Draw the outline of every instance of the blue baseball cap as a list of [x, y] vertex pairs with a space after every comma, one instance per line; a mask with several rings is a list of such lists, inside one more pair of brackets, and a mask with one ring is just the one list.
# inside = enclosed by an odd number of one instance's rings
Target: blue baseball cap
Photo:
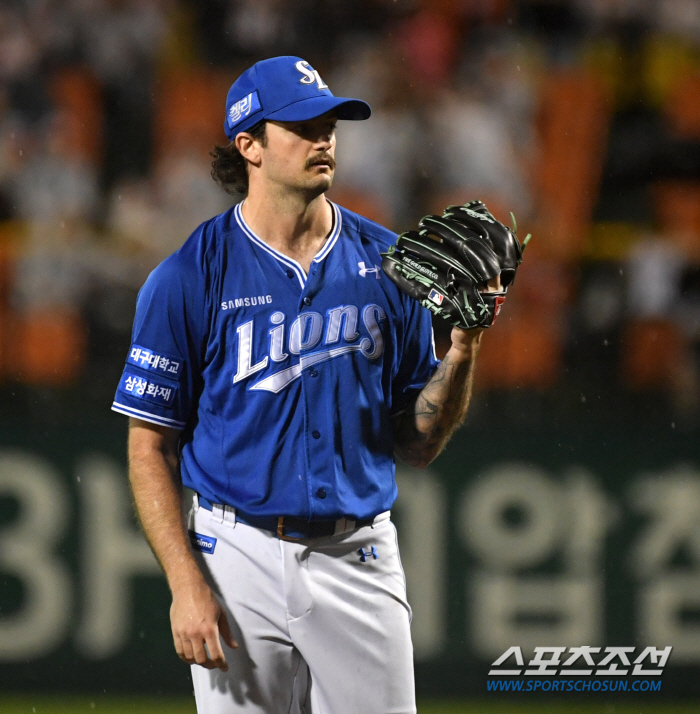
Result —
[[278, 121], [303, 121], [315, 118], [335, 109], [338, 119], [353, 120], [365, 120], [371, 116], [371, 106], [362, 100], [334, 96], [316, 71], [302, 58], [291, 56], [281, 56], [258, 62], [242, 74], [231, 87], [227, 95], [224, 131], [231, 142], [238, 133], [246, 131], [263, 119]]

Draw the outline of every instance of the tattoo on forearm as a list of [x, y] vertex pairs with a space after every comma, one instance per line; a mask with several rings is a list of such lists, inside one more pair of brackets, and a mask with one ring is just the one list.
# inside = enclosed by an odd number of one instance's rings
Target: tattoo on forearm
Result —
[[[438, 405], [434, 404], [425, 398], [420, 400], [420, 407], [417, 399], [414, 408], [415, 417], [429, 416], [437, 414], [439, 411]], [[421, 409], [424, 411], [417, 411]]]
[[437, 456], [444, 447], [453, 433], [464, 422], [471, 394], [474, 370], [474, 359], [455, 362], [448, 353], [442, 361], [432, 378], [402, 415], [397, 418], [394, 427], [395, 446], [398, 457], [412, 465], [424, 466]]

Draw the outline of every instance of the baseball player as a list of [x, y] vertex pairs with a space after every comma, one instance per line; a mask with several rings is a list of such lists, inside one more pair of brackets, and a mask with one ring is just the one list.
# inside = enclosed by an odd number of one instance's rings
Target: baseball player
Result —
[[[197, 706], [201, 714], [261, 713], [396, 714], [415, 712], [410, 612], [390, 509], [396, 497], [394, 455], [415, 466], [425, 466], [438, 454], [466, 412], [481, 329], [492, 322], [504, 290], [496, 289], [510, 257], [476, 230], [493, 219], [481, 204], [464, 207], [396, 240], [394, 233], [325, 199], [335, 171], [336, 121], [369, 119], [371, 109], [363, 100], [334, 97], [316, 70], [299, 57], [278, 57], [257, 63], [236, 79], [227, 96], [225, 130], [232, 144], [218, 149], [213, 174], [228, 188], [244, 189], [246, 200], [198, 227], [182, 247], [154, 270], [139, 294], [131, 347], [112, 409], [130, 417], [129, 450], [130, 480], [140, 521], [172, 589], [171, 625], [176, 652], [191, 667]], [[435, 358], [430, 313], [423, 305], [454, 323], [452, 346], [441, 363]], [[196, 492], [191, 512], [183, 516], [182, 484]], [[454, 272], [465, 264], [469, 280]]]

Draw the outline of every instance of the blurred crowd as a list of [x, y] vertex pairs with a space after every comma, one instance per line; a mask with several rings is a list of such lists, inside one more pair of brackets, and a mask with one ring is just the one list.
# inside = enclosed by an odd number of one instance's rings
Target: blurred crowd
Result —
[[[567, 385], [583, 395], [610, 391], [653, 394], [685, 417], [700, 413], [700, 3], [693, 0], [271, 0], [6, 0], [0, 7], [0, 384], [84, 390], [99, 396], [113, 389], [128, 346], [136, 293], [151, 268], [182, 244], [199, 223], [235, 202], [210, 179], [210, 148], [223, 142], [223, 106], [228, 85], [253, 61], [283, 53], [307, 58], [336, 95], [362, 97], [374, 107], [370, 123], [342, 123], [338, 131], [337, 176], [330, 198], [398, 231], [449, 204], [481, 197], [504, 222], [517, 215], [520, 232], [535, 234], [502, 316], [484, 341], [477, 387], [483, 390], [553, 390]], [[449, 331], [436, 324], [439, 348], [444, 349]]]

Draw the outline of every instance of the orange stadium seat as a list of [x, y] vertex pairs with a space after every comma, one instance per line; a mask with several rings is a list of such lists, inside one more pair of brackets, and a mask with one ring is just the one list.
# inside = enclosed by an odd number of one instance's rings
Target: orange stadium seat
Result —
[[87, 338], [85, 325], [79, 316], [70, 312], [46, 310], [30, 313], [26, 315], [17, 315], [13, 318], [11, 341], [7, 356], [8, 373], [23, 383], [39, 386], [60, 386], [70, 384], [79, 376], [85, 363], [87, 355]]
[[572, 271], [566, 264], [556, 261], [541, 259], [530, 253], [530, 244], [528, 244], [523, 262], [517, 273], [516, 283], [507, 298], [508, 312], [512, 309], [521, 310], [531, 314], [537, 314], [542, 320], [556, 322], [562, 319], [565, 306], [573, 301], [575, 293], [574, 277]]
[[669, 388], [676, 382], [677, 370], [685, 363], [685, 342], [676, 325], [668, 321], [659, 319], [633, 321], [628, 325], [623, 337], [622, 367], [622, 378], [627, 387], [635, 391]]
[[671, 127], [676, 135], [683, 138], [700, 139], [700, 74], [689, 74], [684, 79], [680, 80], [670, 95], [665, 106], [666, 113]]
[[562, 353], [561, 338], [559, 328], [555, 323], [544, 322], [538, 317], [529, 317], [523, 314], [508, 320], [499, 321], [494, 328], [484, 335], [480, 351], [475, 383], [477, 389], [499, 388], [504, 389], [524, 388], [545, 389], [555, 384], [559, 376]]
[[11, 283], [12, 265], [10, 252], [7, 246], [0, 244], [0, 380], [3, 378], [7, 370], [7, 350], [10, 342], [11, 326], [10, 328], [11, 315], [9, 307], [9, 296]]
[[12, 277], [12, 254], [9, 247], [0, 243], [0, 313], [8, 309]]
[[228, 141], [223, 131], [224, 111], [224, 101], [230, 85], [230, 80], [236, 73], [225, 74], [209, 71], [195, 71], [184, 74], [179, 70], [164, 76], [157, 84], [155, 128], [154, 134], [157, 159], [171, 152], [173, 147], [186, 146], [196, 152], [206, 152], [211, 150], [215, 144], [224, 144]]
[[654, 190], [654, 197], [656, 217], [658, 224], [665, 236], [679, 247], [690, 260], [700, 260], [700, 182], [692, 182], [664, 182], [657, 185]]
[[391, 225], [391, 215], [389, 210], [378, 197], [346, 186], [341, 186], [331, 189], [328, 194], [329, 198], [340, 205], [369, 219], [386, 226]]
[[11, 298], [13, 285], [16, 253], [17, 247], [21, 240], [24, 227], [22, 223], [14, 221], [0, 222], [0, 380], [8, 374], [8, 358], [13, 332], [13, 315], [11, 307]]
[[537, 182], [538, 245], [536, 251], [564, 259], [576, 259], [584, 252], [587, 229], [591, 219], [603, 165], [611, 107], [604, 83], [593, 75], [582, 72], [567, 71], [550, 75], [543, 83], [539, 121], [540, 153]]
[[80, 68], [70, 68], [56, 74], [51, 83], [51, 96], [61, 119], [60, 131], [64, 151], [71, 156], [77, 156], [82, 160], [92, 164], [98, 164], [101, 158], [103, 134], [103, 117], [100, 86], [95, 78], [88, 70]]

